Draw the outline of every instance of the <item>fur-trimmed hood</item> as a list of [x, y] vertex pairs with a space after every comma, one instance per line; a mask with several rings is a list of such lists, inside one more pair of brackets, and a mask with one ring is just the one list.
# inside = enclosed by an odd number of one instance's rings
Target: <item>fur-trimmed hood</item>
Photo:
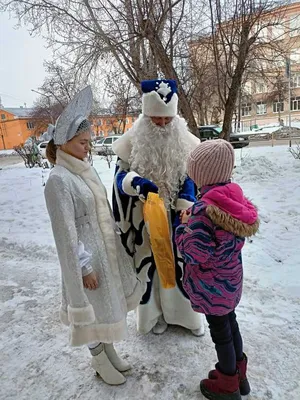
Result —
[[206, 212], [214, 224], [220, 226], [221, 228], [238, 236], [245, 237], [249, 237], [253, 235], [258, 231], [259, 225], [258, 213], [256, 208], [244, 195], [240, 186], [234, 183], [229, 183], [224, 185], [217, 185], [202, 189], [203, 194], [201, 200], [206, 206]]

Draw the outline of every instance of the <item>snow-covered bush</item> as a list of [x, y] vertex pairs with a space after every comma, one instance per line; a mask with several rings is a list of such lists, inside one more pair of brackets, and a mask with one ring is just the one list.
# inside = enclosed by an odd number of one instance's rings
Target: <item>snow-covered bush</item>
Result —
[[298, 143], [297, 142], [295, 147], [293, 147], [289, 148], [290, 153], [292, 154], [295, 159], [300, 159], [300, 144]]

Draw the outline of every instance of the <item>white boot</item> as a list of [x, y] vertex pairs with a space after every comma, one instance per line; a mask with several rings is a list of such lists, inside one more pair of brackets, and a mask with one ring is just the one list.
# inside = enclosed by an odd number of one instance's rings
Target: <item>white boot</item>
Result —
[[113, 345], [114, 344], [104, 344], [104, 349], [107, 356], [109, 360], [116, 369], [121, 372], [124, 372], [130, 369], [131, 369], [131, 365], [126, 361], [119, 357]]
[[158, 319], [158, 321], [154, 327], [153, 326], [152, 332], [155, 334], [163, 334], [166, 330], [168, 326], [168, 325], [164, 319], [165, 318], [161, 315]]
[[191, 331], [193, 335], [199, 337], [204, 336], [205, 332], [204, 330], [204, 326], [201, 327], [197, 329], [193, 330], [191, 330]]
[[120, 385], [126, 382], [125, 378], [120, 372], [116, 370], [108, 358], [105, 352], [103, 347], [102, 351], [97, 355], [92, 357], [92, 361], [91, 364], [92, 368], [96, 371], [97, 375], [100, 375], [104, 382], [110, 385]]
[[192, 334], [195, 336], [200, 337], [204, 335], [205, 333], [205, 331], [204, 318], [202, 314], [200, 314], [200, 327], [197, 329], [191, 330]]

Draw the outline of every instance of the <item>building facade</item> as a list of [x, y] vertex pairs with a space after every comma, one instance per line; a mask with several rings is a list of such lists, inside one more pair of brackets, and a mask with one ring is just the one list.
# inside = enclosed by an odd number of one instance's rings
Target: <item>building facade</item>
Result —
[[300, 2], [296, 2], [285, 7], [283, 12], [278, 14], [279, 18], [276, 25], [270, 26], [262, 32], [265, 42], [273, 44], [275, 48], [283, 48], [282, 57], [278, 54], [274, 58], [270, 53], [269, 62], [265, 60], [261, 62], [261, 72], [255, 75], [246, 82], [242, 89], [242, 95], [238, 106], [240, 115], [241, 126], [241, 130], [247, 130], [252, 127], [270, 124], [280, 124], [285, 126], [289, 126], [289, 119], [293, 123], [300, 123]]
[[[259, 21], [255, 21], [255, 15], [253, 16], [252, 35], [257, 35], [255, 42], [247, 59], [247, 68], [244, 72], [243, 81], [239, 94], [232, 122], [233, 130], [239, 129], [244, 131], [256, 126], [279, 123], [288, 126], [289, 122], [300, 122], [300, 2], [293, 2], [275, 8], [271, 11], [261, 15]], [[214, 55], [214, 46], [212, 38], [209, 34], [190, 44], [190, 57], [192, 69], [194, 73], [195, 87], [199, 86], [195, 100], [194, 113], [199, 124], [217, 123], [222, 124], [226, 94], [230, 85], [236, 61], [234, 57], [235, 34], [237, 35], [242, 26], [238, 20], [233, 21], [233, 29], [226, 33], [226, 27], [232, 28], [230, 20], [221, 28], [229, 42], [227, 48], [221, 40], [216, 44], [220, 57], [220, 63], [217, 67]], [[216, 73], [219, 69], [219, 77]], [[221, 102], [221, 93], [223, 97]]]
[[[39, 137], [47, 130], [47, 121], [38, 121], [32, 117], [33, 109], [20, 107], [21, 108], [0, 108], [0, 150], [8, 149], [12, 149], [16, 146], [24, 144], [29, 137], [33, 135]], [[138, 118], [138, 114], [129, 114], [125, 116], [114, 116], [107, 114], [102, 114], [100, 115], [94, 115], [90, 118], [93, 137], [104, 137], [115, 134], [122, 134], [132, 127], [133, 122]]]
[[138, 118], [138, 114], [133, 114], [121, 115], [123, 116], [117, 115], [104, 114], [100, 115], [96, 115], [91, 117], [92, 129], [94, 137], [104, 137], [115, 134], [122, 134], [132, 127], [134, 121]]
[[33, 135], [35, 125], [31, 115], [33, 109], [20, 107], [21, 108], [0, 108], [0, 150], [8, 149], [12, 149], [16, 146], [23, 144], [29, 137]]

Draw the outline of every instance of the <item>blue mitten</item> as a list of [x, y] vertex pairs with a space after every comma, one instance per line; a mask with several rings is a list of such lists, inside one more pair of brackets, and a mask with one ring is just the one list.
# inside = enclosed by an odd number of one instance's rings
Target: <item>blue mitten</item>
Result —
[[134, 177], [131, 184], [132, 186], [136, 191], [138, 195], [143, 197], [146, 201], [149, 192], [156, 193], [158, 193], [158, 188], [154, 183], [147, 179], [137, 176], [135, 177]]

